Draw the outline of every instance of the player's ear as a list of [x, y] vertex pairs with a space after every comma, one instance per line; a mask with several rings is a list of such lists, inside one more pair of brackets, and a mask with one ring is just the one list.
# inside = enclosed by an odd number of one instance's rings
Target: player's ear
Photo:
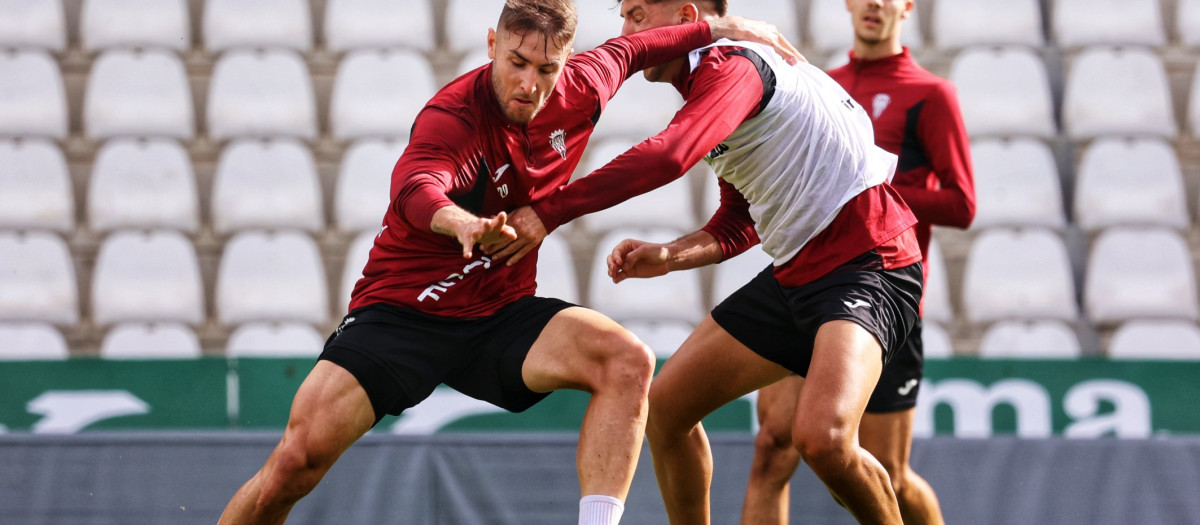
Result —
[[494, 60], [496, 56], [496, 52], [495, 47], [497, 39], [497, 34], [495, 30], [489, 27], [487, 40], [488, 40], [487, 48], [488, 50], [488, 59]]
[[912, 13], [915, 8], [915, 2], [912, 0], [907, 0], [903, 11], [901, 14], [901, 19], [906, 19], [910, 17]]
[[696, 22], [699, 18], [699, 10], [695, 3], [691, 2], [685, 2], [680, 8], [677, 14], [678, 16], [678, 24], [689, 23]]

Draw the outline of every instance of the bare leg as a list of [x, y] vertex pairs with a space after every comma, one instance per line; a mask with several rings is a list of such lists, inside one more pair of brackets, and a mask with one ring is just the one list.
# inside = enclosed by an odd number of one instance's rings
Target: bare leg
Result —
[[902, 519], [886, 470], [869, 452], [858, 445], [859, 422], [882, 369], [881, 350], [878, 341], [860, 325], [847, 321], [832, 321], [821, 326], [816, 336], [812, 361], [798, 400], [793, 429], [793, 440], [805, 462], [860, 523], [901, 525]]
[[757, 409], [760, 428], [755, 441], [755, 454], [751, 468], [742, 514], [742, 525], [784, 525], [788, 524], [789, 492], [790, 480], [800, 461], [799, 451], [793, 446], [791, 431], [797, 397], [804, 379], [797, 375], [793, 375], [759, 390]]
[[650, 388], [650, 415], [647, 433], [659, 487], [671, 523], [677, 525], [710, 524], [709, 491], [712, 474], [711, 448], [699, 420], [717, 408], [747, 393], [791, 375], [786, 369], [755, 354], [723, 330], [711, 317], [707, 317], [664, 366]]
[[344, 369], [327, 361], [318, 361], [301, 386], [294, 399], [287, 427], [281, 440], [260, 470], [238, 490], [219, 519], [220, 525], [265, 524], [282, 524], [295, 503], [310, 492], [342, 453], [355, 441], [369, 430], [374, 421], [374, 413], [366, 393], [352, 375]]
[[886, 413], [868, 413], [862, 418], [860, 436], [862, 446], [878, 459], [887, 471], [893, 487], [905, 525], [943, 525], [944, 521], [936, 494], [926, 481], [912, 469], [909, 463], [915, 408], [902, 411]]

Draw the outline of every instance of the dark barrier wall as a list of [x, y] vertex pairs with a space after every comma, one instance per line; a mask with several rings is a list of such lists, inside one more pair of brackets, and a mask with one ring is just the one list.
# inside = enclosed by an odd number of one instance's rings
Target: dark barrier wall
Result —
[[[1174, 525], [1200, 524], [1200, 439], [1096, 440], [991, 438], [983, 439], [931, 438], [916, 442], [912, 462], [938, 491], [948, 523], [976, 525], [1122, 525], [1137, 524]], [[308, 498], [296, 507], [288, 524], [557, 525], [575, 522], [579, 493], [574, 464], [575, 436], [567, 434], [458, 434], [423, 436], [370, 435], [352, 448]], [[262, 464], [278, 436], [274, 434], [88, 434], [72, 436], [0, 435], [0, 523], [8, 525], [65, 525], [214, 524], [229, 496]], [[713, 490], [714, 524], [737, 524], [752, 447], [749, 434], [713, 435], [716, 470]], [[854, 524], [805, 468], [792, 484], [793, 523]], [[643, 453], [622, 524], [661, 524], [666, 522], [647, 451]]]

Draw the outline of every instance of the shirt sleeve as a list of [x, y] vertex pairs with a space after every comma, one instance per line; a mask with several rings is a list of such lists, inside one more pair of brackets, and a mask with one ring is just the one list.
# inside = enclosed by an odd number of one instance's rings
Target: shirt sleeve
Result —
[[481, 149], [468, 147], [477, 140], [471, 125], [459, 117], [435, 107], [429, 107], [422, 111], [415, 122], [409, 144], [393, 168], [391, 188], [392, 211], [418, 229], [429, 229], [434, 213], [440, 208], [453, 205], [452, 194], [472, 187], [478, 175], [477, 167], [481, 160], [478, 153]]
[[754, 222], [749, 212], [749, 203], [745, 198], [734, 186], [723, 179], [719, 179], [720, 199], [720, 206], [705, 226], [700, 229], [707, 232], [717, 240], [722, 253], [722, 262], [742, 253], [760, 241], [754, 226]]
[[764, 90], [761, 77], [756, 67], [744, 57], [710, 53], [710, 57], [702, 60], [690, 78], [685, 103], [664, 131], [642, 142], [590, 174], [570, 184], [559, 188], [543, 199], [533, 204], [533, 208], [549, 231], [582, 215], [605, 209], [674, 181], [725, 139], [745, 120], [757, 113]]
[[922, 146], [938, 181], [938, 187], [933, 189], [919, 186], [899, 186], [895, 187], [920, 221], [965, 229], [970, 226], [975, 214], [975, 195], [972, 163], [969, 151], [969, 138], [962, 119], [954, 86], [943, 82], [927, 100], [917, 126], [917, 132]]
[[662, 64], [685, 55], [691, 51], [712, 43], [711, 29], [707, 22], [662, 27], [612, 39], [592, 50], [577, 55], [574, 61], [580, 68], [583, 80], [595, 90], [603, 104], [610, 100], [621, 84], [637, 71]]

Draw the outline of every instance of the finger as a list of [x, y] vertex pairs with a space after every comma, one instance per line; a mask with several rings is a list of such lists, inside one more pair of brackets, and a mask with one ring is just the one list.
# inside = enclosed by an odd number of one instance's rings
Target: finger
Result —
[[524, 256], [532, 251], [535, 246], [531, 243], [530, 243], [519, 250], [515, 255], [510, 258], [508, 262], [508, 266], [512, 266], [519, 262]]
[[523, 240], [517, 240], [507, 244], [502, 250], [501, 250], [492, 256], [493, 260], [499, 261], [509, 257], [518, 252], [525, 243]]

